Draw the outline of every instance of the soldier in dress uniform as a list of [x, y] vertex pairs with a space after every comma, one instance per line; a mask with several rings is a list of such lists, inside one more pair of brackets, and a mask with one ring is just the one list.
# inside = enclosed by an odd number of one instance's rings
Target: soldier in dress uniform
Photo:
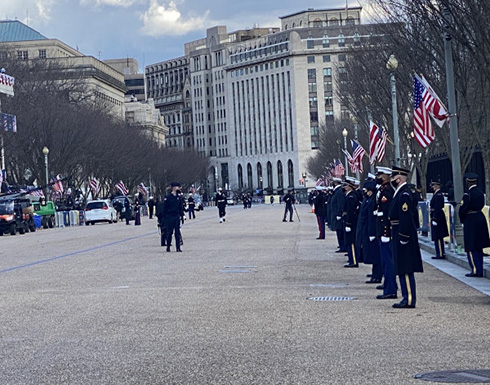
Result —
[[402, 296], [401, 302], [393, 304], [393, 308], [415, 308], [416, 304], [416, 289], [414, 272], [423, 272], [423, 267], [417, 232], [413, 219], [414, 205], [411, 192], [408, 186], [407, 182], [409, 170], [399, 167], [392, 167], [391, 184], [395, 189], [389, 212], [389, 217], [392, 229], [392, 242], [396, 273], [399, 279]]
[[355, 190], [355, 186], [354, 181], [350, 178], [346, 178], [346, 180], [342, 185], [345, 192], [345, 200], [342, 214], [343, 214], [345, 245], [348, 256], [348, 263], [343, 267], [350, 268], [355, 268], [359, 267], [359, 263], [355, 249], [357, 221], [357, 217], [359, 204], [358, 197], [354, 190]]
[[377, 167], [376, 183], [380, 186], [376, 195], [376, 208], [374, 212], [377, 218], [376, 223], [376, 235], [379, 242], [380, 256], [380, 260], [384, 277], [383, 285], [377, 287], [377, 289], [382, 289], [384, 292], [376, 297], [378, 299], [393, 299], [397, 298], [397, 287], [393, 253], [391, 238], [391, 227], [388, 214], [394, 191], [390, 184], [391, 169], [384, 167]]
[[489, 232], [486, 219], [482, 211], [484, 204], [484, 195], [482, 191], [478, 189], [477, 184], [478, 175], [474, 173], [467, 173], [465, 175], [468, 192], [463, 195], [462, 201], [459, 210], [459, 216], [464, 229], [464, 244], [471, 270], [466, 276], [471, 277], [483, 277], [483, 249], [490, 246]]
[[218, 209], [220, 223], [225, 222], [226, 220], [225, 215], [226, 217], [226, 212], [227, 198], [221, 187], [220, 187], [215, 197], [215, 202]]
[[315, 215], [316, 215], [319, 232], [319, 236], [315, 239], [325, 239], [325, 233], [326, 211], [326, 202], [327, 198], [326, 187], [320, 186], [316, 186], [316, 195], [313, 200]]
[[180, 223], [181, 219], [184, 215], [182, 200], [180, 196], [180, 184], [177, 182], [171, 182], [171, 193], [164, 198], [162, 208], [162, 216], [165, 222], [166, 244], [166, 251], [170, 252], [171, 241], [173, 233], [175, 232], [175, 244], [177, 252], [181, 252], [181, 242]]
[[341, 186], [342, 180], [339, 178], [334, 177], [332, 180], [333, 188], [332, 196], [329, 202], [330, 208], [330, 212], [331, 216], [330, 223], [333, 231], [336, 231], [337, 238], [338, 244], [338, 250], [335, 252], [346, 252], [343, 227], [342, 220], [342, 214], [345, 198], [343, 190]]
[[436, 255], [431, 259], [444, 259], [446, 258], [444, 246], [444, 238], [449, 235], [448, 228], [444, 211], [444, 196], [441, 190], [441, 181], [432, 181], [430, 185], [434, 192], [430, 202], [430, 214], [431, 234], [431, 238], [435, 245], [435, 249]]
[[293, 207], [294, 201], [295, 199], [293, 194], [293, 190], [288, 190], [288, 193], [283, 196], [282, 200], [285, 204], [285, 209], [283, 218], [283, 222], [287, 222], [286, 218], [289, 211], [289, 222], [294, 222], [293, 219]]

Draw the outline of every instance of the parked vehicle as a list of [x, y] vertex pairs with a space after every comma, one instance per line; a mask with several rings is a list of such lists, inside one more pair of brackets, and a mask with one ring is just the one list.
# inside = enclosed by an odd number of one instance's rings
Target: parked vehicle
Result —
[[34, 213], [41, 216], [41, 224], [44, 229], [49, 228], [53, 228], [55, 224], [55, 220], [56, 210], [54, 202], [50, 201], [45, 202], [38, 201], [32, 202]]
[[88, 202], [85, 209], [85, 222], [87, 226], [91, 224], [93, 225], [97, 222], [107, 222], [111, 224], [116, 221], [116, 211], [113, 206], [110, 200], [94, 200]]
[[126, 215], [125, 210], [125, 203], [127, 199], [129, 201], [130, 211], [130, 220], [134, 220], [135, 216], [134, 215], [134, 205], [132, 199], [126, 196], [116, 196], [112, 201], [112, 205], [114, 206], [116, 205], [116, 201], [120, 203], [121, 207], [120, 216], [120, 220], [124, 220]]
[[7, 198], [0, 198], [0, 236], [8, 232], [12, 235], [16, 235], [17, 231], [21, 234], [24, 234], [30, 231], [35, 232], [36, 228], [33, 216], [33, 208], [29, 199], [17, 197], [10, 198], [6, 197]]
[[201, 195], [196, 193], [197, 194], [193, 194], [193, 198], [195, 203], [195, 211], [199, 211], [204, 210], [204, 207], [202, 201]]

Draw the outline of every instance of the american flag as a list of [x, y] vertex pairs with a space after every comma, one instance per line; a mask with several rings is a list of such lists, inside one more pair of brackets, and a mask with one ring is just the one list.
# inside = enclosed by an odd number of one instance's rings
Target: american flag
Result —
[[355, 140], [351, 140], [352, 147], [353, 151], [353, 156], [354, 160], [356, 163], [357, 167], [362, 174], [363, 171], [363, 166], [362, 161], [365, 154], [365, 151], [363, 147]]
[[0, 168], [0, 189], [1, 191], [1, 186], [3, 182], [3, 176], [4, 170], [1, 170]]
[[90, 182], [90, 186], [94, 193], [95, 194], [99, 193], [100, 183], [94, 176]]
[[423, 148], [427, 147], [435, 138], [434, 130], [429, 117], [429, 112], [426, 104], [424, 100], [424, 95], [427, 95], [426, 89], [417, 76], [414, 76], [414, 134], [417, 141]]
[[348, 151], [344, 150], [342, 150], [346, 157], [351, 171], [352, 173], [356, 173], [358, 170], [358, 166], [356, 160], [350, 155]]
[[128, 193], [128, 191], [125, 186], [123, 182], [121, 181], [119, 181], [115, 186], [123, 195], [127, 195]]
[[323, 186], [325, 183], [325, 177], [322, 175], [317, 181], [315, 185], [316, 187], [321, 186]]
[[370, 164], [374, 164], [376, 160], [381, 163], [384, 158], [387, 138], [387, 133], [382, 127], [378, 127], [374, 122], [370, 121], [370, 154], [369, 158]]
[[144, 195], [147, 195], [147, 190], [143, 182], [141, 182], [138, 186], [138, 191]]
[[44, 193], [43, 193], [42, 189], [38, 188], [34, 188], [30, 190], [28, 187], [27, 192], [28, 194], [32, 196], [43, 197], [44, 197]]
[[332, 176], [336, 177], [340, 177], [345, 174], [345, 169], [342, 163], [339, 159], [335, 159], [334, 162], [333, 167], [331, 172]]
[[[440, 99], [432, 88], [427, 81], [424, 76], [420, 76], [419, 80], [423, 85], [425, 87], [425, 91], [423, 95], [424, 105], [425, 103], [426, 108], [436, 124], [441, 128], [447, 120], [448, 121], [450, 116], [446, 108]], [[417, 77], [417, 75], [414, 76]]]
[[63, 192], [64, 191], [62, 182], [62, 178], [60, 174], [56, 175], [58, 176], [52, 178], [52, 188], [53, 190], [61, 195]]

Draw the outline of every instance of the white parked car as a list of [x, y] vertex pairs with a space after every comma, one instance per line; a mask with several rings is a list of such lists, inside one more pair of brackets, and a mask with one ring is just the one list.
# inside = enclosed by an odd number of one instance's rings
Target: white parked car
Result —
[[116, 211], [109, 200], [92, 200], [87, 203], [85, 210], [85, 221], [86, 225], [93, 224], [97, 222], [105, 222], [112, 223], [116, 221]]

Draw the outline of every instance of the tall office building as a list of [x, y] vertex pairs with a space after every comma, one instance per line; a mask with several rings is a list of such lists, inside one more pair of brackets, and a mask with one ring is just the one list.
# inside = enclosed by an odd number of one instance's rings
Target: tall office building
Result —
[[281, 17], [281, 29], [255, 28], [228, 33], [225, 26], [218, 26], [207, 30], [207, 37], [185, 44], [185, 57], [188, 61], [193, 121], [193, 143], [196, 150], [212, 160], [208, 181], [211, 190], [218, 187], [239, 191], [262, 190], [268, 193], [283, 193], [285, 189], [312, 186], [315, 182], [306, 174], [306, 162], [318, 150], [320, 127], [337, 121], [350, 119], [349, 111], [336, 99], [336, 85], [345, 75], [344, 63], [350, 48], [379, 33], [380, 25], [361, 25], [361, 7], [336, 9], [308, 10]]

